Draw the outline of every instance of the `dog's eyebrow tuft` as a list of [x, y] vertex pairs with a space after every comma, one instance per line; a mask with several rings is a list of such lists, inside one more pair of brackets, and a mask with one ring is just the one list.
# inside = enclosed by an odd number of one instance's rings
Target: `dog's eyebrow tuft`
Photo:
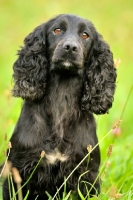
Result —
[[60, 21], [56, 22], [56, 24], [54, 25], [58, 26], [58, 28], [66, 29], [68, 25], [68, 23], [66, 19], [64, 18]]
[[87, 29], [87, 27], [85, 23], [81, 22], [78, 24], [78, 30], [81, 31], [85, 31], [83, 30]]

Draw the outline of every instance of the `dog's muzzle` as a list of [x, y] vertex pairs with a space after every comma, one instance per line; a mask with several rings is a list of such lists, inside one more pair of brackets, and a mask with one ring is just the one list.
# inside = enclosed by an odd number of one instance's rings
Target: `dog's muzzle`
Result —
[[56, 47], [53, 53], [52, 62], [53, 63], [55, 67], [64, 69], [68, 69], [69, 70], [73, 68], [82, 69], [83, 63], [83, 52], [82, 48], [80, 44], [74, 40], [70, 39], [68, 39], [60, 42]]

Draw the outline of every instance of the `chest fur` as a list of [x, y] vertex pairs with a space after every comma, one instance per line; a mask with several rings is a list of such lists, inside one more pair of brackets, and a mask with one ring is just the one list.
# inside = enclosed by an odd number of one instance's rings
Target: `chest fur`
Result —
[[49, 164], [53, 164], [57, 161], [63, 162], [67, 160], [69, 157], [68, 155], [61, 153], [56, 147], [53, 152], [45, 155], [46, 159], [47, 159], [47, 163]]
[[75, 77], [70, 79], [60, 80], [61, 79], [56, 77], [56, 79], [53, 79], [53, 80], [49, 88], [49, 92], [47, 96], [46, 104], [46, 108], [47, 112], [50, 117], [52, 128], [52, 132], [56, 132], [59, 137], [63, 138], [63, 137], [65, 133], [64, 133], [69, 127], [73, 125], [79, 116], [80, 114], [80, 96], [82, 87], [82, 83], [80, 79]]

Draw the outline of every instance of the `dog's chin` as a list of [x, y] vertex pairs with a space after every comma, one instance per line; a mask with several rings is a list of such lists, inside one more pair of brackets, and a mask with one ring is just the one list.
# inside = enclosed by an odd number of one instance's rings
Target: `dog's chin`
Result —
[[59, 61], [57, 62], [52, 62], [51, 65], [51, 71], [53, 71], [57, 73], [65, 74], [68, 75], [66, 74], [73, 75], [81, 75], [83, 72], [83, 68], [82, 68], [80, 63], [75, 63], [68, 61]]

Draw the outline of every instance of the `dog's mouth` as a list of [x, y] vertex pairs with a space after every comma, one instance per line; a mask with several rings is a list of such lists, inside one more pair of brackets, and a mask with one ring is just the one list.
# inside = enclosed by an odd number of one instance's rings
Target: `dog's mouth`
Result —
[[72, 62], [67, 61], [63, 61], [65, 62], [62, 62], [62, 65], [67, 68], [72, 67], [73, 66]]
[[61, 70], [65, 69], [70, 70], [74, 68], [77, 69], [81, 69], [82, 67], [82, 62], [77, 62], [76, 60], [72, 61], [71, 59], [57, 59], [53, 58], [52, 61], [52, 65], [55, 69], [58, 68], [63, 69]]
[[75, 75], [80, 74], [83, 69], [82, 68], [81, 64], [76, 62], [73, 62], [69, 60], [56, 60], [56, 61], [54, 60], [51, 64], [51, 71], [58, 72], [56, 73], [66, 74], [67, 76], [67, 74], [71, 75], [69, 74], [73, 75], [71, 74]]

